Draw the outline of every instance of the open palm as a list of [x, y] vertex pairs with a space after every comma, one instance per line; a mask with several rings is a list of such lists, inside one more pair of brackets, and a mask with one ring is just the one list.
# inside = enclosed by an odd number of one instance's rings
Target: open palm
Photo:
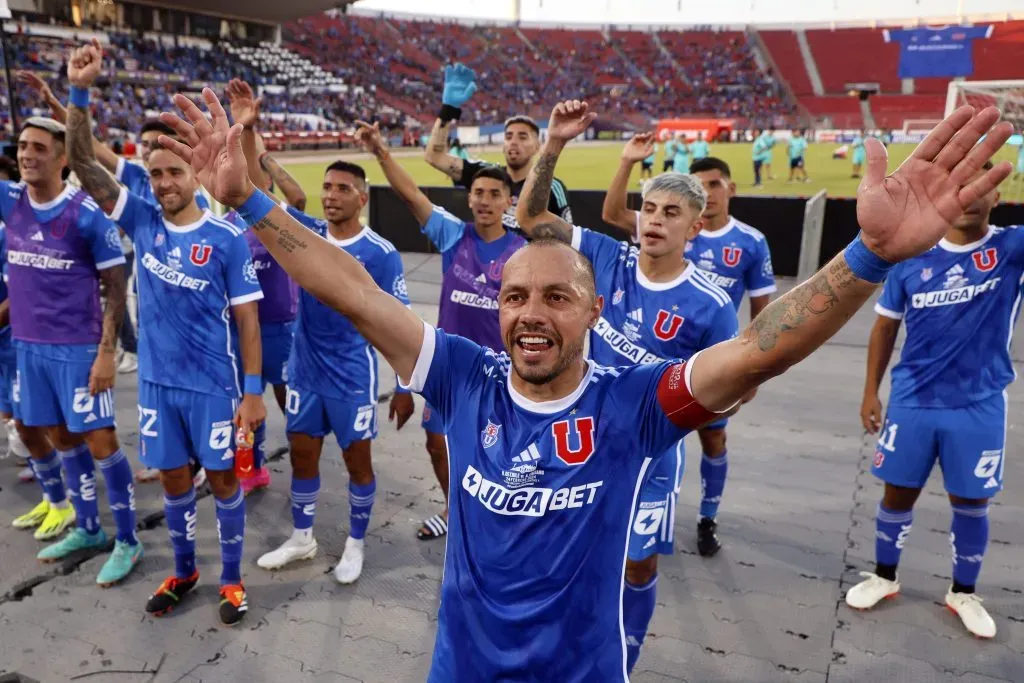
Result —
[[993, 106], [975, 114], [971, 107], [961, 107], [938, 125], [894, 173], [886, 177], [886, 153], [883, 145], [875, 139], [866, 140], [867, 170], [857, 193], [857, 215], [864, 243], [875, 253], [890, 262], [898, 262], [912, 257], [933, 247], [973, 201], [993, 190], [1011, 171], [1010, 163], [1004, 162], [981, 174], [983, 165], [1002, 147], [1013, 131], [1009, 123], [997, 123], [1000, 113]]
[[622, 158], [627, 161], [634, 162], [642, 161], [654, 153], [654, 133], [640, 133], [635, 135], [627, 142], [622, 153]]
[[229, 126], [227, 115], [215, 93], [206, 87], [202, 94], [211, 115], [212, 121], [188, 98], [180, 94], [174, 95], [174, 102], [190, 121], [185, 121], [174, 113], [165, 112], [160, 115], [160, 120], [174, 129], [182, 142], [164, 136], [160, 136], [160, 143], [191, 165], [203, 187], [218, 201], [233, 208], [244, 202], [252, 190], [240, 141], [242, 125]]
[[226, 90], [229, 100], [232, 118], [235, 123], [239, 123], [248, 128], [255, 126], [258, 122], [262, 98], [256, 98], [250, 85], [241, 79], [232, 79], [229, 83]]

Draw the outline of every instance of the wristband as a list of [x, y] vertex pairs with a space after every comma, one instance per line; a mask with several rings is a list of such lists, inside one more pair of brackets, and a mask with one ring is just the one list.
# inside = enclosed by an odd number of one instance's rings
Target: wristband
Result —
[[461, 108], [446, 104], [443, 104], [439, 113], [438, 116], [442, 123], [442, 124], [446, 124], [454, 120], [458, 120], [461, 116]]
[[868, 249], [861, 239], [860, 233], [857, 237], [845, 250], [844, 255], [851, 272], [857, 277], [866, 281], [877, 284], [883, 282], [888, 272], [896, 265], [883, 259]]
[[405, 394], [412, 393], [410, 389], [402, 387], [401, 380], [396, 376], [396, 383], [394, 392], [397, 394]]
[[263, 392], [263, 386], [262, 377], [255, 375], [245, 375], [244, 380], [244, 394], [248, 394], [262, 396]]
[[88, 88], [83, 88], [76, 86], [71, 86], [69, 96], [69, 104], [73, 105], [80, 108], [86, 108], [89, 106], [90, 98], [90, 93]]
[[265, 193], [256, 189], [245, 202], [236, 209], [238, 213], [247, 225], [253, 225], [261, 220], [273, 209], [279, 204]]

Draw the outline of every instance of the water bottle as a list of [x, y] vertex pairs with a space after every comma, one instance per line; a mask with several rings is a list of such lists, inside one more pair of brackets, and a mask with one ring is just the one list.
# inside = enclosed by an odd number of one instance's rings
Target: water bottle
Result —
[[253, 452], [254, 438], [254, 433], [243, 426], [238, 428], [236, 435], [235, 470], [238, 477], [244, 479], [254, 476], [254, 456]]

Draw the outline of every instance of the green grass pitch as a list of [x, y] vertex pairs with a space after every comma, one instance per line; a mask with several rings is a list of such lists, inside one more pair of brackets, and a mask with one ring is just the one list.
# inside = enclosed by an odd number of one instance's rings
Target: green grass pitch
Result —
[[[833, 160], [830, 155], [839, 145], [830, 143], [809, 144], [805, 160], [810, 183], [787, 183], [789, 168], [784, 146], [776, 148], [771, 171], [776, 179], [765, 181], [762, 187], [753, 187], [753, 172], [751, 158], [751, 144], [716, 144], [711, 147], [711, 155], [724, 159], [731, 167], [739, 195], [812, 196], [822, 189], [827, 190], [829, 197], [855, 196], [858, 180], [851, 178], [851, 163], [849, 159]], [[618, 165], [621, 144], [569, 145], [559, 160], [555, 173], [570, 189], [606, 189]], [[284, 164], [302, 185], [311, 200], [318, 197], [324, 169], [331, 158], [326, 156], [323, 162]], [[421, 155], [396, 158], [421, 186], [450, 186], [448, 179], [425, 163]], [[895, 144], [888, 147], [890, 171], [894, 170], [914, 149], [914, 144]], [[375, 160], [367, 158], [360, 162], [366, 170], [371, 184], [382, 184], [386, 182]], [[1004, 199], [1020, 199], [1024, 194], [1019, 187], [1005, 187]], [[476, 154], [471, 150], [472, 156], [499, 163], [503, 160], [500, 152]], [[1006, 147], [1000, 152], [999, 159], [1013, 160], [1016, 148]], [[312, 215], [322, 216], [319, 201], [310, 201], [307, 209]], [[630, 188], [638, 189], [639, 163], [634, 169]], [[660, 172], [664, 153], [659, 150], [654, 172]]]

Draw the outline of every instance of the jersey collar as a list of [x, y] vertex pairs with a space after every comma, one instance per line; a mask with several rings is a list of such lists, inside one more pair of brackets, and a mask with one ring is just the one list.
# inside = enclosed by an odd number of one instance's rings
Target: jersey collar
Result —
[[187, 233], [195, 230], [202, 226], [211, 217], [211, 213], [208, 209], [204, 209], [200, 218], [196, 221], [190, 224], [182, 225], [176, 225], [163, 218], [165, 228], [170, 232], [182, 234], [183, 233]]
[[968, 244], [962, 245], [955, 244], [949, 241], [944, 237], [939, 241], [938, 246], [947, 251], [955, 253], [967, 253], [985, 244], [993, 234], [993, 230], [991, 224], [987, 228], [987, 233], [980, 239]]
[[507, 383], [508, 391], [513, 402], [522, 409], [535, 414], [556, 414], [567, 409], [579, 400], [592, 380], [594, 365], [593, 360], [587, 359], [588, 368], [580, 383], [572, 393], [562, 398], [550, 401], [536, 402], [527, 398], [517, 391], [513, 385], [510, 376], [513, 371], [510, 365]]
[[728, 221], [725, 226], [715, 231], [703, 230], [699, 233], [701, 237], [719, 238], [724, 236], [734, 228], [736, 224], [736, 220], [734, 217], [730, 216]]
[[62, 202], [71, 198], [77, 189], [69, 183], [65, 183], [63, 190], [53, 199], [47, 202], [41, 203], [35, 202], [28, 193], [27, 186], [25, 192], [31, 207], [37, 211], [46, 211], [55, 207]]
[[639, 285], [644, 288], [651, 291], [665, 291], [673, 289], [690, 278], [696, 267], [693, 261], [689, 261], [683, 272], [673, 280], [666, 282], [655, 282], [648, 279], [639, 267], [636, 268], [636, 278]]
[[361, 230], [355, 235], [349, 238], [343, 239], [336, 239], [330, 234], [329, 230], [325, 232], [325, 236], [328, 242], [339, 247], [345, 247], [350, 246], [363, 238], [369, 229], [369, 226], [363, 226]]

